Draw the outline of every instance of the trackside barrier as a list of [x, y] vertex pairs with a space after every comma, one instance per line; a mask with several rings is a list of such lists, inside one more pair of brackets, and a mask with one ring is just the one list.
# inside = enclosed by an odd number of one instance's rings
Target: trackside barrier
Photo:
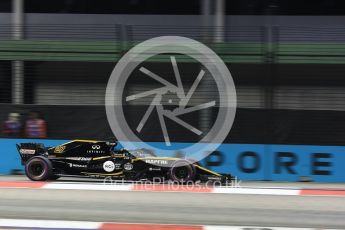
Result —
[[[303, 177], [307, 177], [316, 182], [345, 182], [345, 146], [323, 146], [301, 145], [281, 145], [259, 144], [222, 144], [218, 149], [205, 159], [201, 163], [208, 168], [221, 173], [230, 173], [242, 180], [261, 180], [284, 181], [298, 181]], [[0, 139], [0, 149], [1, 153], [0, 168], [0, 174], [8, 174], [16, 170], [23, 170], [23, 166], [20, 163], [20, 159], [15, 146], [16, 143], [27, 142], [36, 142], [43, 143], [47, 146], [53, 146], [61, 144], [69, 140], [46, 140], [24, 139]], [[150, 143], [152, 146], [164, 148], [164, 143], [158, 143]], [[189, 143], [174, 143], [182, 149]]]

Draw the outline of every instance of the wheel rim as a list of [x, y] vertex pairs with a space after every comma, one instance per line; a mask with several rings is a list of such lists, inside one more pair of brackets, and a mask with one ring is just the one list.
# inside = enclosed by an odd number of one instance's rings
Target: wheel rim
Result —
[[29, 165], [28, 169], [30, 174], [31, 175], [36, 178], [38, 178], [42, 177], [45, 172], [45, 165], [41, 162], [35, 161], [37, 162], [33, 162]]
[[175, 177], [179, 180], [184, 180], [188, 179], [189, 175], [189, 172], [187, 167], [178, 167], [180, 168], [176, 168], [175, 171]]

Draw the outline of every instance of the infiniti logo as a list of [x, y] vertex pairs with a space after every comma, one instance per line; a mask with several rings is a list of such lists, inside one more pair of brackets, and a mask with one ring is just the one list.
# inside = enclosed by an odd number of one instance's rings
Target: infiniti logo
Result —
[[91, 148], [93, 149], [87, 150], [87, 153], [96, 154], [103, 154], [107, 151], [103, 150], [101, 150], [101, 146], [99, 145], [92, 145]]
[[102, 147], [99, 145], [93, 145], [92, 148], [94, 150], [98, 150]]

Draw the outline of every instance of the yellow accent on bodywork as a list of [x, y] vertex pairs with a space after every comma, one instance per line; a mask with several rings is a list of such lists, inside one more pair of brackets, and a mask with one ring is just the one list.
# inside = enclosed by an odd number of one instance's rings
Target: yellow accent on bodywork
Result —
[[[58, 147], [67, 145], [68, 144], [75, 142], [91, 143], [97, 143], [101, 141], [93, 140], [83, 140], [75, 139], [77, 140], [73, 140], [62, 144], [58, 146]], [[51, 149], [55, 149], [56, 147], [50, 147], [52, 148], [48, 148]]]
[[95, 140], [87, 140], [75, 139], [77, 140], [73, 140], [63, 144], [63, 145], [75, 142], [79, 142], [90, 143], [97, 143], [101, 141]]
[[210, 173], [217, 176], [222, 176], [222, 175], [210, 170], [196, 164], [194, 164], [194, 166], [202, 170]]
[[64, 152], [64, 151], [66, 147], [67, 146], [61, 145], [57, 146], [56, 146], [54, 150], [54, 153], [60, 153]]
[[109, 158], [112, 158], [112, 156], [103, 156], [101, 157], [97, 157], [91, 159], [93, 160], [97, 160]]

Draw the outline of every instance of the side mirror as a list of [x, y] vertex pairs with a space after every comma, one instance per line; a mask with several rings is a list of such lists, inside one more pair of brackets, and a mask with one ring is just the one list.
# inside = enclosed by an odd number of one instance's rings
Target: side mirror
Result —
[[109, 138], [109, 140], [105, 143], [108, 145], [113, 147], [117, 146], [118, 143], [117, 143], [116, 139], [112, 137], [113, 138]]

